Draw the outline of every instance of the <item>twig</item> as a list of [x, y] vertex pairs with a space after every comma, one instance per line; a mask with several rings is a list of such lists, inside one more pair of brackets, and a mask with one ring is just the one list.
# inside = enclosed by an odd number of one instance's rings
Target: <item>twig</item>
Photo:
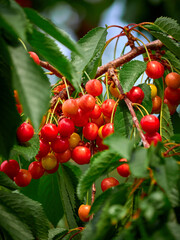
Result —
[[[132, 118], [133, 121], [136, 127], [139, 132], [141, 139], [145, 148], [148, 148], [150, 146], [145, 137], [143, 133], [136, 115], [132, 106], [132, 102], [125, 96], [127, 95], [124, 95], [124, 100], [131, 114]], [[121, 85], [120, 84], [120, 83], [115, 73], [114, 68], [112, 68], [112, 67], [108, 69], [109, 76], [110, 76], [116, 85], [120, 92], [120, 94], [124, 94], [124, 92]]]
[[[92, 188], [91, 203], [91, 207], [93, 203], [94, 203], [96, 191], [95, 183], [92, 184]], [[94, 155], [94, 142], [92, 141], [90, 141], [90, 145], [91, 157]], [[93, 218], [93, 213], [90, 217], [90, 220], [94, 219]]]
[[[169, 152], [172, 151], [174, 148], [176, 148], [176, 147], [180, 147], [180, 144], [177, 144], [168, 149], [167, 151], [163, 153], [163, 155], [164, 157], [171, 156], [171, 155], [168, 155]], [[175, 155], [180, 155], [180, 153], [177, 154], [177, 153]], [[173, 156], [173, 155], [172, 156]]]

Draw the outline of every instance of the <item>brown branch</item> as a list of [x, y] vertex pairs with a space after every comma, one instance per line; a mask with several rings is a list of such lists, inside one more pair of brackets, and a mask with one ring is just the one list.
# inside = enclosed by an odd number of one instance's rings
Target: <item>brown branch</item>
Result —
[[[139, 132], [141, 139], [145, 148], [148, 148], [150, 146], [145, 137], [140, 126], [139, 122], [132, 106], [132, 102], [125, 96], [127, 95], [124, 95], [124, 100], [131, 114], [132, 118], [133, 121], [136, 127]], [[120, 92], [120, 94], [124, 94], [122, 87], [120, 84], [120, 83], [115, 73], [114, 68], [113, 69], [112, 67], [108, 69], [109, 76], [110, 76], [118, 88]]]
[[[178, 147], [180, 147], [180, 144], [177, 144], [175, 145], [170, 148], [165, 152], [163, 153], [164, 157], [171, 156], [167, 154], [175, 148]], [[175, 155], [180, 155], [180, 153], [175, 153]], [[173, 156], [173, 155], [172, 154], [172, 156]]]
[[[128, 62], [138, 56], [146, 52], [146, 51], [143, 45], [142, 46], [136, 47], [131, 50], [131, 51], [124, 55], [102, 66], [98, 68], [95, 78], [99, 77], [100, 76], [106, 72], [107, 72], [109, 68], [113, 67], [116, 68], [122, 65], [127, 62]], [[164, 45], [163, 44], [160, 40], [156, 40], [147, 44], [146, 45], [147, 49], [155, 50], [160, 48]]]
[[59, 71], [47, 62], [43, 61], [40, 60], [40, 66], [50, 71], [57, 76], [57, 77], [62, 78], [63, 76]]

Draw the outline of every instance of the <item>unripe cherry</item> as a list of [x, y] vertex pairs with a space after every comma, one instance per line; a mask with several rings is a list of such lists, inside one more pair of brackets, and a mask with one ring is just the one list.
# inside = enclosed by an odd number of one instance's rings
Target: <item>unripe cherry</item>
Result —
[[89, 94], [95, 97], [96, 96], [98, 96], [102, 94], [103, 88], [103, 87], [100, 81], [96, 79], [91, 79], [93, 80], [90, 80], [86, 83], [85, 88], [88, 94]]
[[153, 84], [147, 84], [150, 86], [151, 92], [151, 97], [152, 99], [157, 96], [157, 87]]
[[71, 149], [75, 148], [77, 145], [78, 147], [78, 145], [81, 140], [80, 135], [74, 132], [74, 134], [73, 132], [69, 138], [69, 145]]
[[163, 76], [164, 72], [164, 67], [160, 62], [156, 61], [151, 61], [147, 63], [146, 73], [148, 77], [155, 79], [161, 78]]
[[51, 170], [56, 167], [57, 164], [57, 160], [55, 156], [53, 155], [55, 154], [50, 153], [49, 154], [42, 158], [41, 161], [42, 167], [46, 170]]
[[90, 209], [91, 211], [91, 206], [90, 205], [86, 205], [82, 204], [79, 208], [78, 211], [78, 215], [81, 220], [81, 221], [86, 222], [88, 222], [90, 217], [89, 215]]
[[47, 170], [45, 171], [49, 174], [52, 174], [56, 172], [57, 172], [57, 171], [59, 167], [59, 163], [58, 161], [56, 165], [53, 169], [49, 170]]
[[118, 185], [119, 185], [119, 181], [113, 177], [108, 177], [110, 178], [106, 178], [102, 180], [101, 184], [101, 188], [103, 192], [110, 188], [115, 186]]
[[23, 123], [18, 127], [17, 131], [16, 135], [17, 133], [17, 139], [20, 141], [18, 142], [23, 142], [21, 143], [29, 141], [33, 136], [34, 134], [34, 130], [31, 124], [25, 122]]
[[144, 131], [149, 133], [151, 134], [157, 132], [159, 130], [160, 124], [159, 119], [154, 115], [147, 115], [143, 117], [140, 122], [141, 126]]

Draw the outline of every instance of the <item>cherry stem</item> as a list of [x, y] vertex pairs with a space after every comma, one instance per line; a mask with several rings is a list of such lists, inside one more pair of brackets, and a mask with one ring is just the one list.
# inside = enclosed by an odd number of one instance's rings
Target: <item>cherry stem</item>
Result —
[[132, 103], [133, 106], [138, 106], [142, 108], [143, 108], [143, 109], [146, 113], [148, 116], [149, 114], [146, 108], [142, 105], [138, 103]]
[[[143, 118], [144, 116], [144, 115], [140, 108], [136, 105], [135, 105], [137, 109], [138, 109], [142, 116]], [[133, 105], [133, 104], [132, 103], [132, 105]]]
[[80, 88], [83, 95], [85, 95], [85, 94], [81, 85], [79, 85]]
[[[91, 203], [91, 207], [92, 205], [93, 204], [95, 199], [96, 189], [95, 183], [92, 184], [92, 188]], [[90, 141], [90, 145], [91, 157], [93, 157], [94, 153], [94, 142], [92, 141]], [[90, 220], [94, 219], [93, 218], [93, 213], [90, 217]]]
[[142, 43], [144, 47], [149, 60], [150, 63], [151, 61], [151, 59], [147, 48], [143, 41], [142, 42], [139, 38], [135, 38]]
[[48, 123], [51, 112], [49, 110], [48, 112], [46, 121], [46, 125]]
[[52, 123], [52, 121], [54, 114], [56, 108], [60, 101], [60, 99], [59, 97], [55, 105], [51, 114], [50, 123]]
[[171, 63], [167, 58], [163, 57], [161, 57], [161, 58], [166, 60], [169, 64], [171, 69], [171, 72], [173, 72], [173, 67]]
[[140, 178], [142, 179], [135, 180], [133, 188], [131, 192], [130, 191], [130, 196], [134, 193], [139, 186], [143, 183], [144, 179], [145, 178]]
[[119, 101], [119, 99], [118, 99], [115, 104], [112, 111], [110, 122], [111, 124], [113, 121], [113, 120], [115, 109]]
[[111, 68], [108, 69], [109, 76], [111, 77], [118, 89], [119, 89], [120, 93], [124, 95], [124, 100], [129, 110], [132, 117], [132, 119], [139, 133], [143, 144], [145, 148], [149, 148], [149, 146], [150, 146], [145, 137], [141, 128], [138, 120], [133, 108], [132, 103], [127, 97], [124, 93], [121, 85], [120, 84], [119, 80], [116, 75], [114, 70], [115, 69], [111, 67]]
[[[175, 145], [170, 148], [165, 152], [163, 154], [164, 157], [167, 157], [169, 152], [173, 150], [174, 148], [179, 147], [180, 147], [180, 144], [177, 144]], [[180, 155], [180, 153], [173, 153], [176, 155]]]
[[85, 75], [87, 76], [88, 80], [91, 80], [90, 76], [88, 75], [86, 71], [84, 71]]
[[133, 31], [137, 32], [141, 35], [150, 43], [150, 41], [143, 33], [136, 29], [133, 29]]
[[18, 39], [21, 43], [26, 51], [27, 52], [28, 52], [27, 48], [25, 44], [22, 40], [23, 39], [18, 38]]
[[64, 77], [62, 77], [62, 81], [63, 80], [66, 87], [66, 88], [68, 99], [70, 99], [70, 96], [67, 83], [66, 80], [66, 78]]
[[119, 39], [119, 37], [118, 37], [115, 44], [114, 51], [114, 59], [116, 59], [116, 55], [117, 47]]

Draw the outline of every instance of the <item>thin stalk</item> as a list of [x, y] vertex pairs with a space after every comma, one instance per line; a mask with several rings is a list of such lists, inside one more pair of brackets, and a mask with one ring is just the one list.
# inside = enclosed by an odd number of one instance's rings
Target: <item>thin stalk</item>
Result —
[[89, 75], [88, 75], [86, 71], [84, 71], [85, 74], [90, 81], [91, 79]]
[[58, 104], [59, 104], [60, 100], [59, 99], [61, 98], [58, 98], [58, 99], [55, 105], [51, 114], [50, 123], [52, 123], [52, 118], [53, 120], [54, 113]]
[[138, 38], [136, 39], [142, 43], [144, 47], [149, 60], [150, 62], [151, 60], [151, 59], [148, 51], [146, 46], [143, 41], [142, 41]]
[[25, 44], [22, 40], [23, 39], [18, 38], [18, 39], [21, 43], [26, 51], [27, 52], [28, 52], [27, 48]]
[[70, 96], [67, 84], [66, 79], [64, 76], [62, 79], [64, 81], [66, 88], [68, 99], [70, 99]]
[[132, 103], [133, 106], [138, 106], [142, 108], [143, 108], [143, 109], [146, 113], [148, 116], [149, 114], [145, 107], [142, 105], [138, 103]]

